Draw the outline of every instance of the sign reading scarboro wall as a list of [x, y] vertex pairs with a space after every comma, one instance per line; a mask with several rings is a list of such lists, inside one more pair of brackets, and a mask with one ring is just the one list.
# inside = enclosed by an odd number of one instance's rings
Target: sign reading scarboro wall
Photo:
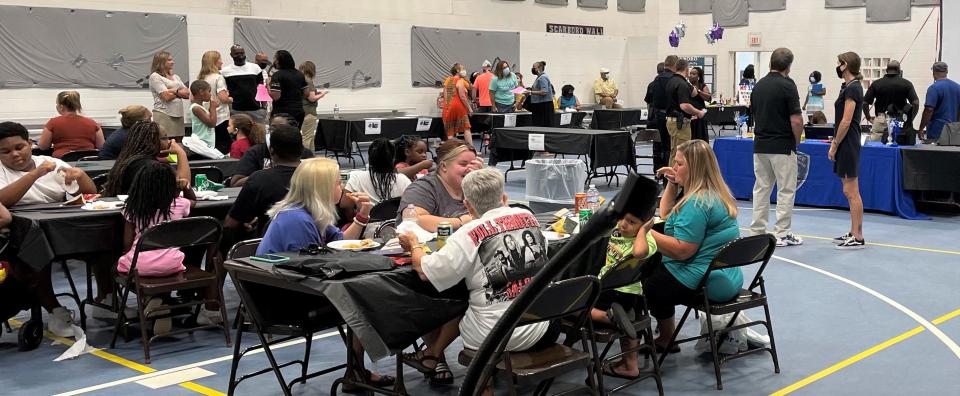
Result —
[[585, 35], [603, 35], [603, 27], [599, 26], [590, 26], [576, 25], [560, 24], [546, 23], [546, 33], [559, 33]]

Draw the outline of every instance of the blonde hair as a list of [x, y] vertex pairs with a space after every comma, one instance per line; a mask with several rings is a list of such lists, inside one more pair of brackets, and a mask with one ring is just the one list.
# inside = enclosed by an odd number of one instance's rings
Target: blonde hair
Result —
[[74, 112], [80, 112], [82, 109], [79, 92], [75, 91], [61, 91], [57, 96], [56, 100], [56, 104], [64, 107], [66, 110]]
[[709, 144], [704, 141], [698, 139], [682, 143], [677, 148], [677, 153], [682, 153], [688, 170], [684, 197], [674, 205], [667, 217], [675, 213], [692, 199], [699, 205], [704, 205], [709, 195], [713, 195], [722, 202], [730, 217], [736, 218], [738, 212], [735, 199], [722, 177], [716, 157]]
[[217, 51], [208, 51], [203, 54], [201, 61], [201, 68], [197, 78], [199, 80], [203, 80], [207, 76], [211, 74], [219, 74], [219, 70], [216, 66], [216, 62], [221, 59], [221, 54]]
[[164, 51], [160, 51], [155, 54], [152, 62], [151, 69], [151, 73], [157, 73], [162, 76], [166, 75], [165, 72], [165, 65], [168, 60], [172, 58], [172, 55], [168, 52]]
[[129, 105], [119, 110], [119, 114], [121, 115], [121, 125], [125, 128], [129, 128], [139, 121], [149, 121], [152, 117], [150, 110], [143, 106], [139, 105]]
[[316, 68], [315, 64], [311, 61], [304, 61], [299, 67], [299, 71], [303, 73], [308, 80], [314, 79], [316, 75]]
[[310, 214], [321, 233], [327, 226], [334, 225], [337, 218], [336, 206], [332, 198], [335, 185], [340, 182], [339, 175], [339, 166], [337, 162], [328, 158], [313, 158], [302, 161], [295, 171], [292, 177], [289, 190], [285, 197], [277, 203], [268, 211], [268, 215], [273, 219], [282, 211], [292, 209], [303, 208]]

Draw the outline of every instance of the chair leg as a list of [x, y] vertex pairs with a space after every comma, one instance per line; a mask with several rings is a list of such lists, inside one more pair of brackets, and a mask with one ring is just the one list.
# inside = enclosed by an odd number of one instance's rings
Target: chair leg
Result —
[[115, 327], [114, 334], [110, 343], [110, 347], [111, 349], [115, 348], [117, 338], [122, 327], [125, 326], [128, 319], [125, 315], [126, 303], [130, 292], [129, 287], [121, 286], [117, 293], [123, 296], [116, 301], [118, 308], [118, 315]]
[[312, 342], [313, 338], [313, 334], [309, 332], [306, 336], [304, 357], [302, 366], [301, 375], [304, 378], [299, 382], [305, 383], [308, 372], [308, 364], [311, 351]]
[[221, 326], [223, 330], [227, 347], [231, 346], [230, 332], [230, 328], [227, 323], [228, 323], [228, 317], [226, 312], [225, 303], [225, 299], [223, 293], [223, 289], [217, 283], [217, 291], [218, 303], [220, 312], [221, 320]]
[[[680, 321], [677, 325], [673, 335], [665, 350], [667, 351], [673, 347], [678, 337], [683, 325], [688, 317], [690, 313], [693, 309], [688, 307], [682, 316]], [[659, 365], [663, 366], [663, 362], [670, 353], [664, 353], [659, 356]]]
[[[86, 329], [86, 317], [83, 308], [83, 304], [79, 296], [80, 295], [74, 281], [66, 260], [62, 260], [60, 263], [62, 269], [70, 287], [71, 292], [68, 296], [72, 298], [77, 306], [79, 311], [80, 321], [81, 328]], [[67, 294], [59, 294], [63, 296]]]
[[144, 307], [143, 296], [138, 294], [136, 297], [138, 308], [140, 326], [141, 336], [142, 337], [141, 341], [143, 346], [144, 354], [144, 358], [145, 364], [150, 364], [150, 356], [149, 352], [150, 344], [150, 339], [148, 336], [146, 324], [146, 316]]
[[285, 396], [291, 396], [290, 389], [284, 379], [277, 362], [269, 345], [269, 342], [258, 327], [257, 334], [264, 351], [282, 389]]
[[[236, 374], [239, 366], [241, 341], [243, 332], [241, 327], [236, 327], [236, 338], [233, 347], [233, 360], [232, 358], [230, 377], [228, 387], [228, 396], [233, 396], [236, 386]], [[242, 305], [238, 311], [235, 322], [239, 323], [243, 318], [242, 312], [243, 310]]]
[[656, 354], [656, 346], [654, 340], [654, 336], [652, 324], [648, 326], [644, 332], [644, 338], [646, 339], [646, 343], [651, 349], [651, 357], [654, 373], [654, 379], [656, 383], [659, 395], [663, 396], [664, 392], [662, 380], [662, 375], [659, 360]]
[[772, 328], [772, 324], [768, 305], [764, 302], [764, 310], [766, 318], [766, 322], [765, 324], [770, 340], [770, 353], [772, 357], [774, 363], [775, 373], [780, 373], [780, 369], [778, 359], [777, 350], [775, 345], [774, 334]]
[[711, 347], [711, 351], [717, 384], [717, 390], [723, 390], [720, 370], [720, 364], [717, 338], [718, 332], [715, 331], [712, 325], [712, 318], [708, 309], [708, 311], [704, 313], [708, 330], [708, 337]]

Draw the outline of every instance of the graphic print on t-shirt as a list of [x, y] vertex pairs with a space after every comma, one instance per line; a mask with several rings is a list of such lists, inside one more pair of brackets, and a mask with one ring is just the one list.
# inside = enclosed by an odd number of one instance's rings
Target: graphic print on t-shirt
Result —
[[539, 229], [539, 224], [531, 213], [521, 213], [498, 217], [484, 222], [468, 232], [471, 242], [478, 247], [478, 255], [483, 264], [486, 281], [483, 285], [487, 304], [492, 304], [512, 300], [518, 296], [522, 290], [546, 263], [546, 241]]

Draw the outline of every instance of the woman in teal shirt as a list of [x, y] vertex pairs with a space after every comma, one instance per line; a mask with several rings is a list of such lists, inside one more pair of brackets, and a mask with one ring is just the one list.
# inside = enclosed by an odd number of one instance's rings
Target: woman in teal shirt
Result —
[[495, 69], [494, 76], [491, 80], [489, 88], [494, 97], [494, 103], [496, 108], [496, 112], [501, 113], [509, 113], [513, 111], [516, 96], [512, 91], [518, 86], [518, 82], [516, 76], [512, 73], [506, 61], [501, 61]]
[[[678, 146], [674, 166], [659, 169], [656, 175], [665, 177], [669, 182], [660, 202], [660, 214], [665, 218], [664, 233], [652, 232], [663, 257], [662, 263], [644, 283], [647, 301], [653, 316], [658, 319], [660, 334], [656, 341], [659, 350], [665, 348], [672, 337], [676, 327], [674, 319], [675, 306], [688, 301], [693, 297], [711, 262], [723, 247], [740, 236], [737, 220], [737, 208], [732, 193], [722, 178], [716, 158], [708, 143], [701, 140], [691, 140]], [[735, 297], [742, 286], [743, 278], [740, 268], [730, 268], [711, 273], [707, 286], [708, 297], [714, 301], [727, 301]], [[680, 190], [684, 196], [676, 201]]]

